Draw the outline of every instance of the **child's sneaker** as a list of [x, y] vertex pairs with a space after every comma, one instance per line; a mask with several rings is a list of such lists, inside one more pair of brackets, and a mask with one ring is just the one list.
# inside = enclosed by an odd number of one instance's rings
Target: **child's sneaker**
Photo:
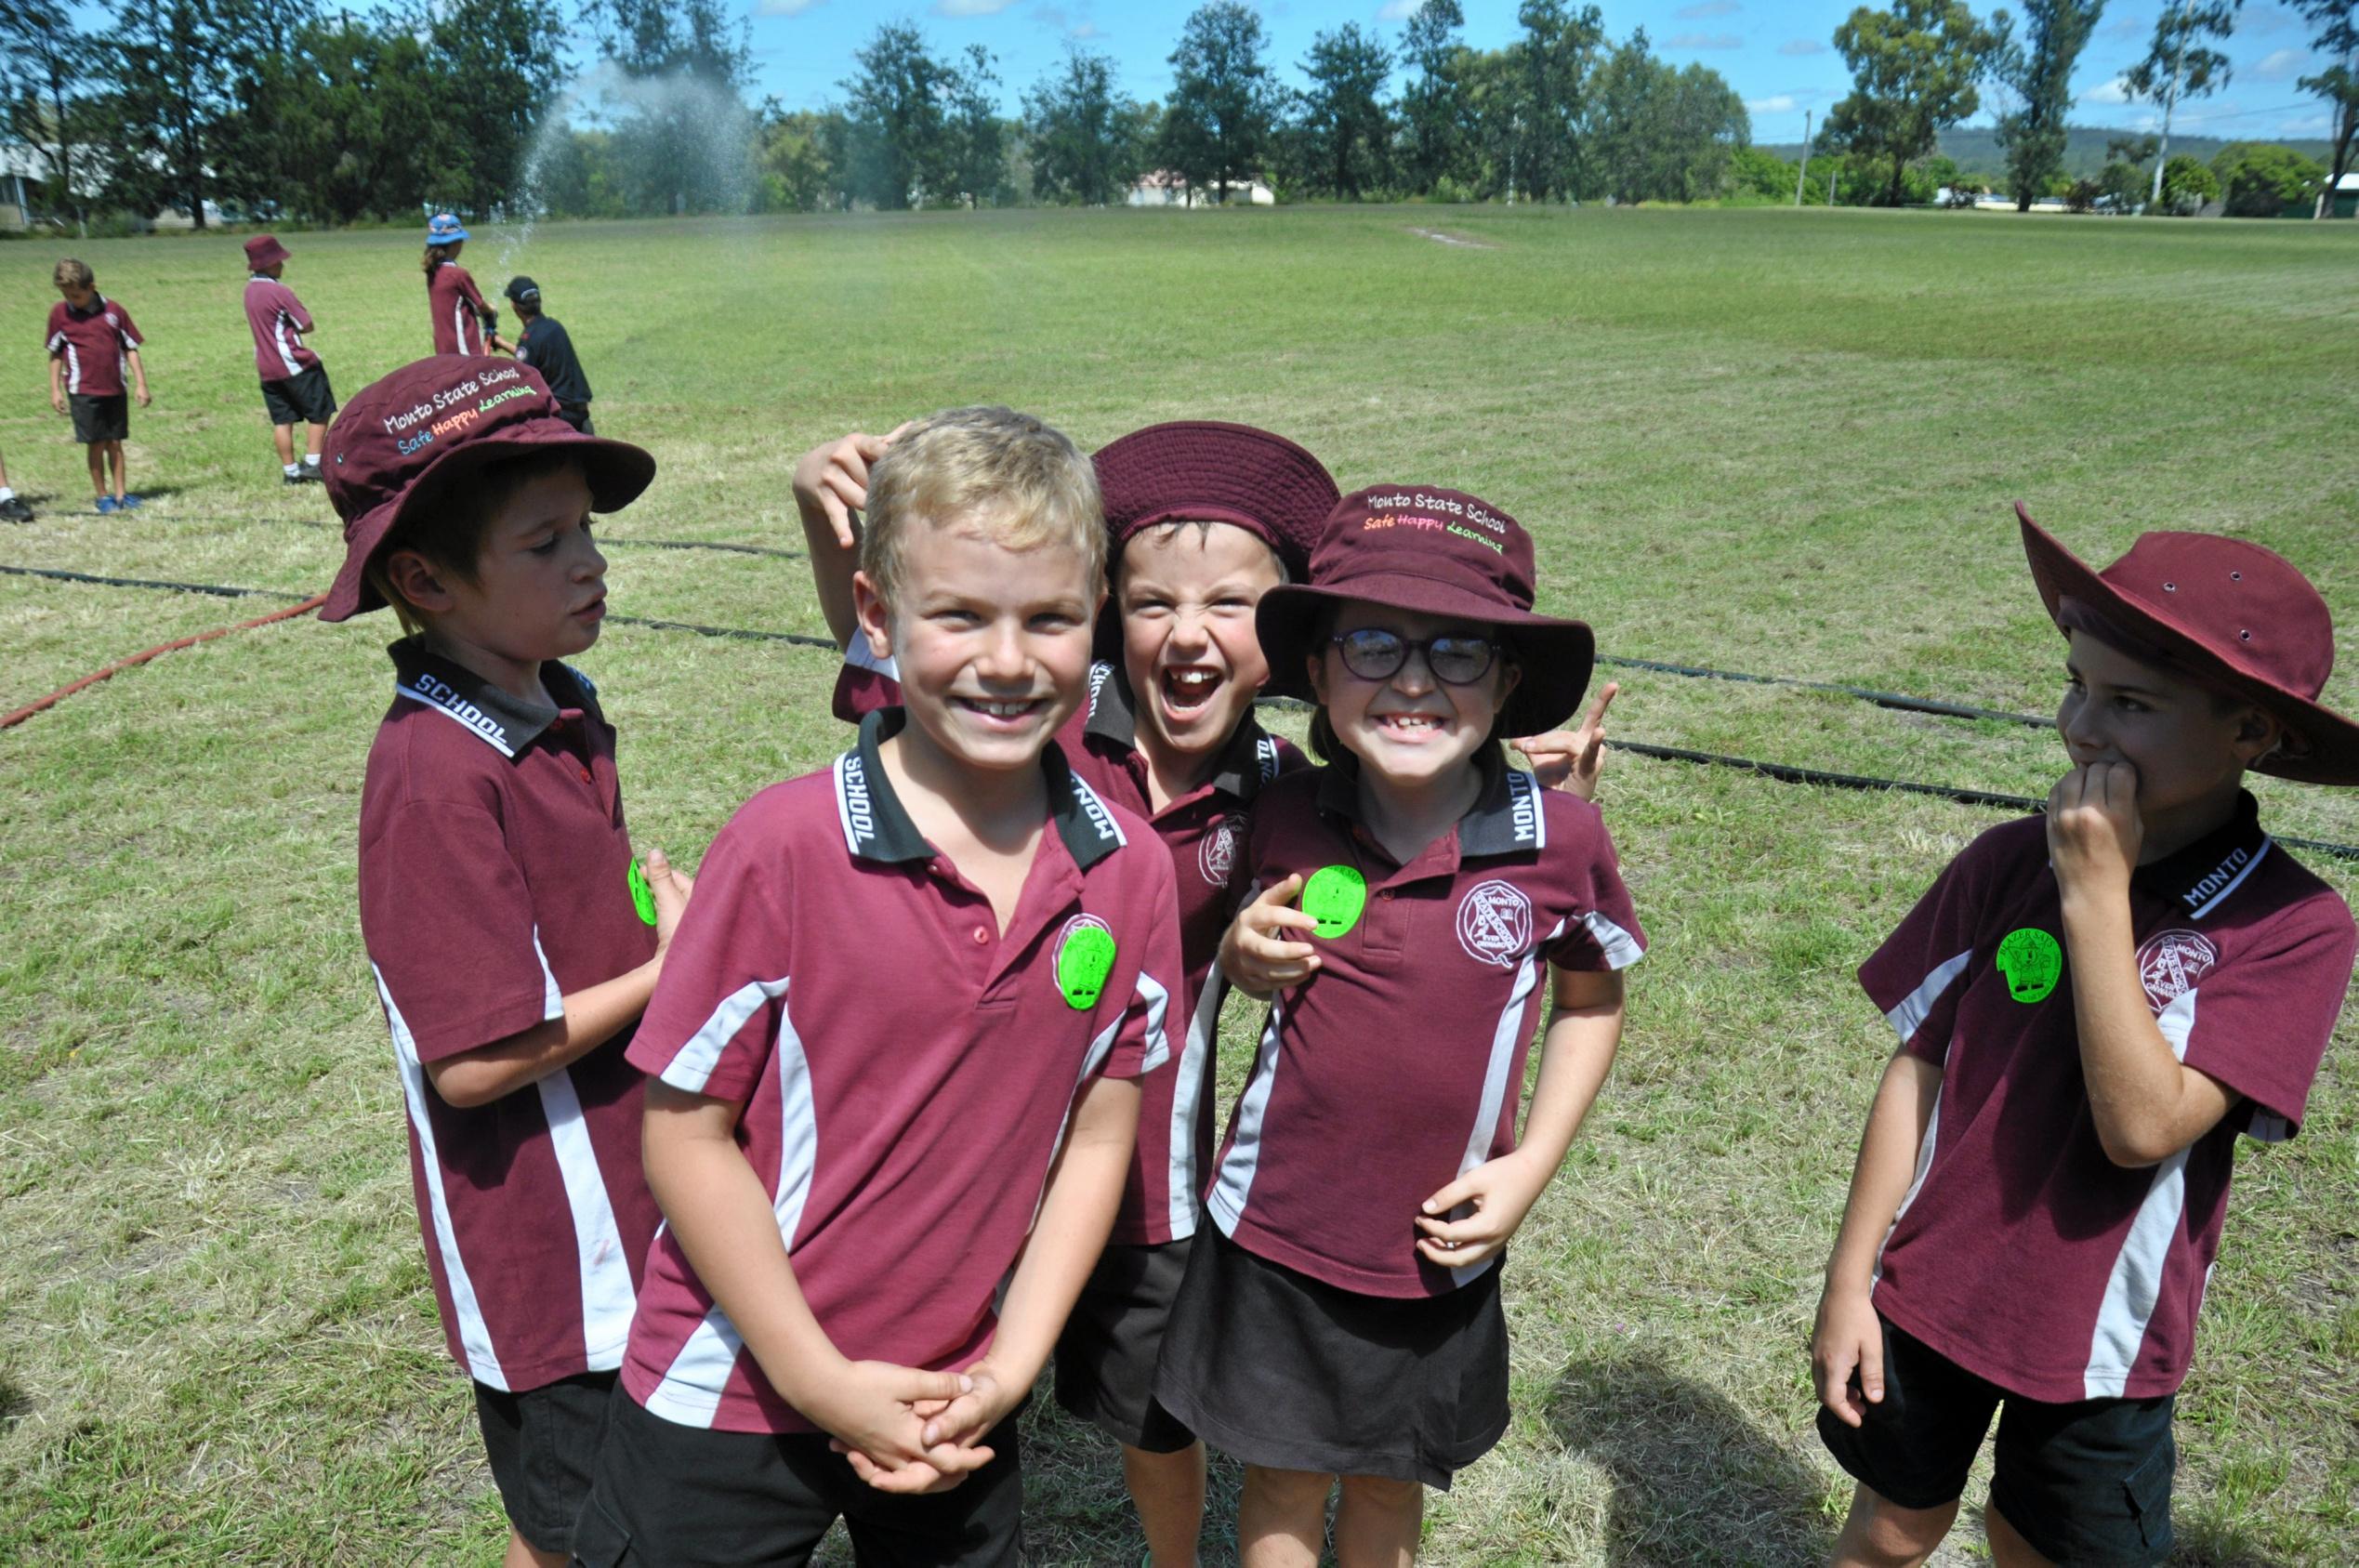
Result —
[[14, 522], [29, 522], [34, 520], [35, 515], [28, 504], [19, 497], [11, 496], [0, 503], [0, 520]]
[[120, 509], [121, 504], [107, 495], [96, 498], [95, 510], [101, 515], [111, 514]]
[[313, 481], [298, 471], [297, 472], [283, 472], [283, 483], [286, 486], [299, 486]]
[[135, 494], [125, 494], [117, 504], [119, 508], [125, 510], [136, 509], [142, 506], [141, 497]]

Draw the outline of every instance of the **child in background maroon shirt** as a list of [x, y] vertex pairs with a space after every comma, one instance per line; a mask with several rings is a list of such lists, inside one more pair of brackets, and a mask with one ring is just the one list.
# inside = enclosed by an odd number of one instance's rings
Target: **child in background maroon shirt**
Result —
[[2359, 784], [2359, 728], [2316, 703], [2334, 657], [2327, 606], [2293, 566], [2257, 545], [2202, 534], [2148, 533], [2102, 574], [2076, 560], [2019, 508], [2023, 539], [2046, 610], [2069, 640], [2058, 727], [2071, 767], [2039, 816], [1992, 828], [1961, 852], [1859, 974], [1901, 1040], [1874, 1100], [1812, 1343], [1822, 1440], [1859, 1484], [1834, 1558], [1845, 1565], [1922, 1561], [1946, 1535], [1994, 1412], [1999, 1416], [1986, 1526], [1995, 1562], [2160, 1563], [2170, 1551], [2174, 1399], [2190, 1365], [2196, 1316], [2220, 1244], [2237, 1139], [2292, 1137], [2350, 982], [2357, 934], [2344, 902], [2266, 835], [2242, 780], [2247, 768], [2315, 784]]
[[141, 497], [125, 492], [124, 443], [128, 432], [126, 374], [132, 378], [142, 408], [152, 402], [140, 349], [144, 341], [125, 305], [98, 294], [91, 268], [76, 258], [59, 261], [52, 277], [62, 297], [50, 313], [45, 340], [50, 359], [50, 402], [59, 414], [71, 414], [76, 441], [85, 444], [96, 510], [103, 514], [139, 507]]
[[[1256, 1064], [1232, 1114], [1206, 1206], [1216, 1229], [1193, 1252], [1167, 1330], [1156, 1394], [1175, 1415], [1248, 1467], [1237, 1523], [1242, 1560], [1253, 1568], [1316, 1564], [1337, 1477], [1336, 1556], [1347, 1564], [1409, 1561], [1419, 1538], [1425, 1484], [1442, 1488], [1496, 1442], [1508, 1421], [1508, 1348], [1497, 1269], [1506, 1245], [1559, 1167], [1611, 1064], [1622, 1028], [1622, 969], [1642, 955], [1642, 939], [1597, 808], [1508, 767], [1500, 740], [1562, 724], [1576, 709], [1593, 665], [1588, 627], [1533, 613], [1533, 547], [1519, 524], [1476, 497], [1438, 488], [1381, 486], [1346, 497], [1328, 520], [1306, 585], [1264, 594], [1255, 618], [1275, 692], [1316, 700], [1311, 742], [1329, 766], [1280, 780], [1263, 792], [1234, 876], [1262, 889], [1231, 925], [1220, 963], [1242, 991], [1275, 996]], [[1553, 1011], [1522, 1141], [1515, 1113], [1546, 979]]]
[[469, 234], [455, 218], [446, 214], [430, 218], [422, 263], [429, 298], [430, 326], [434, 351], [437, 355], [513, 353], [513, 346], [497, 335], [497, 311], [487, 304], [468, 272], [456, 261]]
[[336, 622], [389, 603], [411, 634], [392, 643], [394, 698], [369, 753], [361, 805], [359, 889], [362, 929], [404, 1088], [416, 1206], [447, 1344], [473, 1382], [479, 1424], [510, 1524], [507, 1568], [564, 1564], [600, 1443], [658, 1214], [639, 1163], [643, 1078], [624, 1054], [654, 986], [690, 889], [654, 849], [635, 864], [616, 773], [615, 741], [588, 679], [560, 661], [595, 644], [604, 613], [603, 560], [589, 536], [590, 512], [627, 506], [653, 476], [653, 460], [637, 447], [577, 435], [531, 369], [479, 357], [442, 356], [413, 363], [361, 391], [329, 431], [325, 483], [346, 528], [348, 555], [320, 618]]

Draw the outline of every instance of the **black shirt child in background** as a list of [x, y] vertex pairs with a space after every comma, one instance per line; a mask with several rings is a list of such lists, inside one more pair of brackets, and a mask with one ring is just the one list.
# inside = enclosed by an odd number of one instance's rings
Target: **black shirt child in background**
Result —
[[539, 286], [528, 276], [512, 277], [504, 291], [518, 311], [521, 323], [514, 357], [538, 370], [560, 403], [560, 416], [585, 435], [594, 434], [587, 407], [594, 396], [563, 325], [542, 313]]

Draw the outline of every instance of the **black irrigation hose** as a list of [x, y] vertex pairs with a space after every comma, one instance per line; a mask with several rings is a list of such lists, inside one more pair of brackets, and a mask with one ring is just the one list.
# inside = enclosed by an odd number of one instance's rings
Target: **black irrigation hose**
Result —
[[[1959, 803], [2034, 812], [2045, 811], [2045, 799], [1997, 792], [1851, 774], [1625, 740], [1613, 740], [1611, 747], [1648, 758], [1743, 770], [1778, 782], [1866, 791], [1885, 791], [1942, 798]], [[256, 588], [102, 576], [67, 571], [0, 564], [0, 573], [83, 584], [197, 593], [227, 598], [256, 597], [292, 600], [303, 596]], [[608, 620], [615, 624], [731, 639], [773, 641], [836, 652], [839, 645], [829, 638], [610, 614]], [[2359, 862], [2359, 846], [2298, 837], [2279, 837], [2287, 846]], [[1818, 687], [1816, 683], [1755, 677], [1738, 678], [1772, 684], [1854, 692], [1860, 689]], [[1298, 709], [1308, 706], [1296, 698], [1259, 698], [1257, 705]], [[2023, 717], [1932, 705], [1955, 716], [1963, 712], [2011, 718]], [[1638, 661], [1615, 661], [1626, 667], [1669, 668], [1673, 674], [1693, 672]]]
[[2054, 718], [1891, 693], [1855, 686], [1744, 673], [1633, 658], [1598, 654], [1595, 663], [1689, 678], [1777, 686], [1847, 695], [1891, 709], [1924, 713], [1940, 717], [2001, 721], [2041, 730], [2053, 729]]

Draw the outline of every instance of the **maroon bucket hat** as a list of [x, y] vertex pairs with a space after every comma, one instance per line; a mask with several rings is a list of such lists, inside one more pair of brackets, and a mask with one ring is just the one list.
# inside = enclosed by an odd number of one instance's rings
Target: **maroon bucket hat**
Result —
[[1143, 528], [1173, 520], [1217, 520], [1240, 526], [1260, 537], [1276, 551], [1291, 580], [1302, 580], [1326, 518], [1340, 497], [1338, 486], [1321, 462], [1294, 441], [1254, 427], [1213, 421], [1179, 421], [1150, 426], [1117, 438], [1093, 455], [1114, 553]]
[[323, 464], [329, 498], [345, 523], [346, 560], [318, 617], [334, 623], [384, 605], [363, 575], [369, 560], [405, 517], [494, 460], [563, 447], [580, 458], [597, 512], [612, 512], [627, 505], [646, 488], [656, 469], [652, 455], [631, 443], [581, 435], [562, 419], [541, 375], [531, 367], [491, 357], [452, 354], [416, 361], [368, 386], [346, 403], [327, 433]]
[[244, 248], [250, 269], [257, 271], [288, 258], [290, 254], [273, 235], [260, 234], [244, 241]]
[[1562, 723], [1576, 710], [1592, 671], [1595, 641], [1588, 624], [1534, 613], [1535, 556], [1529, 534], [1506, 512], [1466, 493], [1431, 487], [1386, 484], [1355, 492], [1333, 508], [1309, 565], [1310, 583], [1284, 585], [1265, 592], [1257, 608], [1257, 631], [1272, 671], [1266, 692], [1311, 699], [1306, 665], [1326, 606], [1354, 600], [1497, 626], [1522, 674], [1503, 708], [1507, 728], [1515, 736], [1543, 732]]
[[2020, 501], [2016, 509], [2031, 570], [2050, 619], [2067, 632], [2076, 625], [2109, 641], [2128, 642], [2125, 652], [2238, 695], [2275, 716], [2287, 728], [2286, 741], [2276, 753], [2254, 764], [2256, 771], [2297, 781], [2331, 784], [2359, 784], [2359, 726], [2317, 701], [2333, 666], [2334, 633], [2329, 608], [2313, 586], [2294, 565], [2260, 545], [2221, 535], [2185, 532], [2149, 532], [2102, 573], [2085, 564], [2035, 521]]

